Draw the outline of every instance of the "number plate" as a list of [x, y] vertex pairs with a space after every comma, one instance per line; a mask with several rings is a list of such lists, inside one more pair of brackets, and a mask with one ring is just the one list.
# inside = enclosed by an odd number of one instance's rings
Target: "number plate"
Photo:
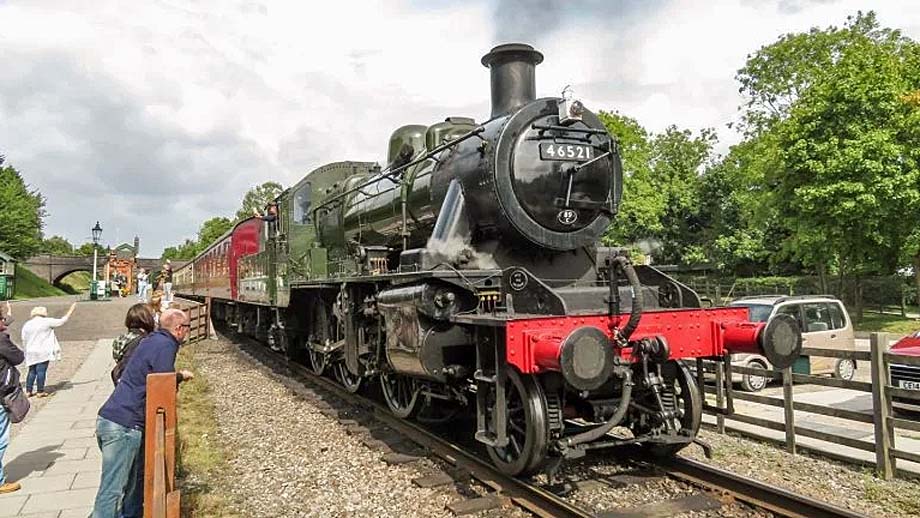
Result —
[[913, 390], [920, 390], [920, 382], [916, 381], [904, 380], [899, 380], [899, 385], [901, 388]]
[[584, 162], [593, 158], [593, 147], [589, 145], [575, 144], [539, 143], [540, 157], [543, 160], [555, 160]]

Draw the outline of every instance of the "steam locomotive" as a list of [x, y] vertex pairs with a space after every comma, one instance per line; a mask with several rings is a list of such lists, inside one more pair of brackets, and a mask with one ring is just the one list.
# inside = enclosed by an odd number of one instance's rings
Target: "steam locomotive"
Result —
[[731, 352], [757, 352], [782, 369], [801, 353], [801, 333], [793, 319], [780, 316], [766, 324], [749, 322], [745, 308], [702, 308], [698, 294], [652, 266], [634, 265], [625, 250], [598, 245], [599, 239], [615, 217], [621, 200], [623, 173], [617, 143], [596, 115], [571, 96], [535, 98], [535, 69], [544, 56], [527, 44], [499, 45], [481, 59], [491, 73], [491, 114], [486, 122], [454, 116], [432, 125], [406, 125], [391, 134], [386, 167], [366, 162], [336, 162], [315, 169], [276, 198], [271, 216], [244, 220], [173, 276], [178, 294], [211, 302], [214, 317], [306, 363], [318, 374], [331, 373], [351, 392], [376, 383], [393, 414], [408, 419], [421, 414], [448, 420], [463, 408], [475, 413], [475, 440], [484, 444], [494, 464], [507, 474], [527, 476], [597, 449], [638, 443], [652, 455], [671, 455], [696, 439], [704, 401], [698, 382], [682, 360], [723, 357]]

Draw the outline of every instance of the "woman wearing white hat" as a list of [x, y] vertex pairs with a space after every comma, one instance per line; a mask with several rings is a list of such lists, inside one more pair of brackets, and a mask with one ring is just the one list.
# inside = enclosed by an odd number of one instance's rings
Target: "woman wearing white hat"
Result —
[[[65, 315], [59, 319], [47, 317], [47, 308], [39, 305], [31, 310], [31, 318], [23, 326], [21, 333], [22, 341], [25, 352], [25, 359], [29, 369], [26, 382], [26, 389], [29, 396], [36, 395], [41, 398], [47, 396], [44, 387], [48, 365], [50, 361], [59, 360], [61, 355], [61, 349], [55, 334], [54, 329], [66, 323], [74, 310], [77, 303], [73, 303]], [[32, 390], [37, 381], [37, 394]]]

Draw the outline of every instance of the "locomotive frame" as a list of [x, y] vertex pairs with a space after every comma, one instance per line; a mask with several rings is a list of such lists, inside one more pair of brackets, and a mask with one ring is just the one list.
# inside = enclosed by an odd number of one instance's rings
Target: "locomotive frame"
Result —
[[562, 459], [584, 456], [591, 450], [625, 444], [642, 444], [653, 455], [671, 455], [697, 438], [704, 398], [682, 359], [723, 358], [730, 352], [759, 352], [779, 366], [791, 364], [801, 351], [801, 334], [794, 320], [779, 317], [766, 324], [749, 322], [744, 308], [702, 308], [698, 294], [651, 266], [633, 265], [624, 250], [596, 245], [617, 211], [622, 193], [622, 169], [616, 142], [593, 113], [571, 97], [535, 99], [534, 69], [544, 56], [526, 44], [498, 45], [481, 60], [491, 73], [492, 114], [486, 123], [456, 116], [431, 126], [405, 125], [391, 136], [386, 169], [369, 162], [338, 162], [317, 168], [277, 198], [277, 219], [245, 219], [175, 274], [176, 293], [213, 302], [213, 316], [310, 365], [317, 374], [330, 372], [348, 389], [355, 392], [368, 382], [377, 382], [390, 409], [399, 417], [411, 418], [422, 412], [445, 421], [464, 408], [475, 409], [475, 439], [485, 445], [494, 464], [510, 475], [527, 475], [555, 468]]

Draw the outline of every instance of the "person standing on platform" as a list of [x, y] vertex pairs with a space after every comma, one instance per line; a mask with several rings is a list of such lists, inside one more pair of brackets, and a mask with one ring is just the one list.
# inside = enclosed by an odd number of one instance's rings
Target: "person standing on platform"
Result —
[[[31, 318], [23, 326], [21, 332], [22, 343], [25, 351], [26, 364], [29, 368], [26, 383], [26, 391], [28, 396], [45, 397], [49, 395], [45, 390], [45, 383], [49, 362], [60, 360], [61, 356], [61, 348], [55, 334], [55, 329], [65, 324], [73, 313], [77, 303], [73, 302], [64, 317], [59, 319], [47, 317], [47, 309], [43, 306], [34, 307], [31, 312]], [[37, 392], [32, 391], [37, 381]]]
[[167, 259], [163, 267], [163, 270], [161, 274], [163, 278], [163, 288], [165, 300], [168, 302], [172, 302], [173, 298], [172, 287], [172, 283], [173, 275], [172, 268], [170, 260]]
[[139, 272], [137, 276], [138, 292], [138, 300], [141, 302], [146, 303], [148, 294], [148, 275], [144, 268], [140, 268]]
[[[175, 360], [179, 347], [187, 338], [190, 326], [188, 316], [181, 310], [169, 309], [160, 316], [160, 328], [143, 339], [132, 354], [113, 393], [99, 410], [96, 426], [97, 443], [102, 453], [102, 468], [100, 484], [95, 500], [92, 518], [140, 518], [143, 514], [144, 455], [142, 446], [145, 421], [146, 401], [146, 379], [149, 374], [175, 372]], [[191, 372], [184, 370], [176, 373], [178, 383], [194, 378]]]
[[[5, 396], [20, 385], [20, 375], [16, 366], [24, 361], [24, 352], [17, 347], [11, 340], [7, 331], [7, 325], [12, 319], [10, 304], [6, 303], [5, 313], [0, 314], [0, 397]], [[6, 409], [0, 404], [0, 494], [15, 492], [22, 488], [18, 482], [9, 482], [6, 478], [3, 468], [3, 457], [10, 441], [11, 420]]]

